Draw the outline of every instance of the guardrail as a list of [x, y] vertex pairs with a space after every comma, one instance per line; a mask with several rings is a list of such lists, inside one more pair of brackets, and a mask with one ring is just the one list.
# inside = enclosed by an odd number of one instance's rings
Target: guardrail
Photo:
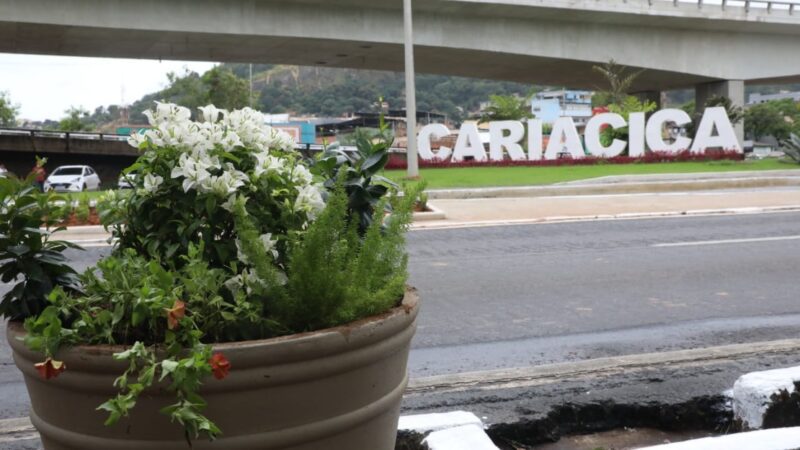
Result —
[[793, 15], [797, 12], [800, 12], [800, 1], [782, 0], [694, 0], [690, 1], [684, 0], [647, 0], [649, 5], [653, 5], [656, 2], [662, 3], [669, 2], [676, 6], [684, 4], [696, 4], [699, 9], [705, 6], [713, 7], [718, 5], [723, 11], [728, 7], [741, 7], [748, 13], [752, 8], [769, 13], [775, 10], [787, 11], [789, 15]]
[[55, 130], [28, 129], [22, 128], [0, 128], [0, 135], [27, 136], [31, 137], [52, 138], [71, 140], [71, 139], [90, 140], [123, 141], [127, 140], [128, 136], [124, 135], [102, 133], [82, 132], [65, 131]]
[[[30, 129], [20, 128], [0, 128], [0, 138], [4, 135], [9, 136], [27, 136], [33, 138], [43, 138], [62, 139], [67, 141], [74, 140], [105, 141], [113, 141], [118, 142], [127, 140], [129, 136], [116, 134], [84, 132], [73, 132], [53, 130]], [[307, 155], [323, 151], [326, 146], [322, 144], [295, 144], [295, 150]], [[351, 152], [357, 151], [356, 146], [340, 146], [344, 151]], [[389, 152], [405, 152], [404, 148], [392, 147]]]

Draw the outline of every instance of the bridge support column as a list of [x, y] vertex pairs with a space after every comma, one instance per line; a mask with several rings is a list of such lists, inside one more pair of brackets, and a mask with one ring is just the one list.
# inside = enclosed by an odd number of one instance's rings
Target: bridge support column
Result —
[[[695, 96], [696, 110], [699, 114], [703, 112], [707, 101], [713, 97], [718, 96], [728, 97], [734, 106], [744, 107], [745, 94], [744, 83], [742, 80], [730, 80], [728, 81], [723, 81], [700, 84], [695, 86]], [[742, 148], [744, 144], [744, 125], [742, 120], [734, 126], [735, 133]]]

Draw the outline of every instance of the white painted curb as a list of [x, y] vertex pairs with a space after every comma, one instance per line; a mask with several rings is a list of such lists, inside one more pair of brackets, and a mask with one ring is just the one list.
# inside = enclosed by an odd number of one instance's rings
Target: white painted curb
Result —
[[706, 438], [643, 448], [639, 450], [791, 450], [800, 448], [800, 427], [792, 427], [757, 431], [734, 434], [718, 437]]
[[785, 368], [748, 373], [742, 376], [735, 382], [732, 395], [733, 403], [733, 409], [735, 418], [742, 421], [742, 425], [747, 429], [760, 429], [763, 423], [764, 415], [772, 402], [772, 396], [782, 391], [790, 393], [795, 391], [795, 382], [800, 380], [800, 367]]
[[423, 442], [428, 445], [429, 450], [499, 450], [479, 425], [466, 425], [458, 427], [451, 428], [431, 433]]
[[454, 411], [452, 412], [401, 416], [398, 425], [399, 430], [411, 431], [423, 434], [430, 433], [423, 442], [427, 444], [430, 450], [498, 450], [484, 430], [483, 421], [472, 413], [464, 411]]

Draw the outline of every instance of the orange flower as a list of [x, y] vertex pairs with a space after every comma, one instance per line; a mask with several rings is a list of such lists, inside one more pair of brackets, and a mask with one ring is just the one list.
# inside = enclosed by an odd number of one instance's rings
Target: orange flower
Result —
[[46, 380], [57, 377], [61, 373], [66, 370], [66, 364], [61, 361], [55, 361], [48, 357], [44, 362], [36, 363], [35, 366], [36, 369], [42, 377]]
[[228, 374], [230, 370], [231, 366], [230, 362], [228, 361], [222, 353], [216, 353], [210, 358], [209, 363], [212, 368], [213, 375], [217, 380], [221, 380], [225, 378]]
[[168, 327], [171, 331], [178, 327], [180, 319], [182, 319], [185, 315], [185, 303], [180, 300], [176, 300], [173, 305], [172, 309], [164, 309], [167, 313]]

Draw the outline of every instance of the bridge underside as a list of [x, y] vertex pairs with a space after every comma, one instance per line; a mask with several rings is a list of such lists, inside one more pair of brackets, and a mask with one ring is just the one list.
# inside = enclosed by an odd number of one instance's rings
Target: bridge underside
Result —
[[[800, 11], [792, 15], [777, 10], [770, 13], [729, 8], [725, 11], [663, 1], [631, 0], [428, 0], [415, 2], [416, 65], [419, 72], [455, 75], [590, 89], [602, 84], [602, 78], [590, 68], [612, 58], [627, 66], [647, 69], [632, 89], [639, 91], [655, 91], [726, 80], [764, 83], [800, 81], [800, 60], [795, 57], [800, 36]], [[86, 56], [293, 64], [397, 71], [403, 69], [401, 2], [386, 0], [300, 0], [279, 2], [266, 0], [173, 0], [169, 1], [75, 0], [65, 4], [60, 0], [0, 0], [0, 52]]]
[[[403, 71], [403, 47], [399, 44], [304, 38], [287, 38], [267, 36], [223, 36], [200, 33], [168, 32], [155, 33], [146, 31], [77, 27], [9, 24], [0, 21], [0, 52], [56, 55], [199, 61], [284, 64], [394, 71]], [[418, 72], [591, 89], [597, 88], [603, 82], [592, 69], [594, 62], [476, 50], [446, 48], [420, 45], [415, 47], [416, 67]], [[650, 69], [645, 71], [637, 80], [636, 90], [664, 90], [713, 81], [712, 77]]]

